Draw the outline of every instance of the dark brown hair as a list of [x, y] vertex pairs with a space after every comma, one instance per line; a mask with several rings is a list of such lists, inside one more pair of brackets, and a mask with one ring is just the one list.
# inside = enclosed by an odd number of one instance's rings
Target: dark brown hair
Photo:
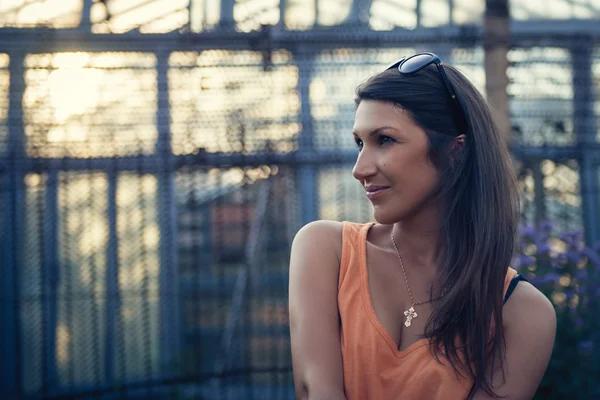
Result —
[[[443, 175], [438, 193], [444, 201], [443, 241], [437, 283], [431, 293], [438, 292], [440, 287], [450, 289], [435, 308], [426, 326], [425, 337], [431, 339], [432, 352], [439, 361], [442, 354], [460, 375], [470, 377], [474, 382], [469, 399], [480, 389], [495, 396], [491, 379], [487, 374], [488, 368], [500, 368], [504, 377], [503, 362], [505, 351], [502, 317], [504, 279], [513, 254], [519, 213], [518, 191], [506, 140], [499, 135], [486, 101], [473, 85], [456, 69], [445, 64], [444, 68], [455, 91], [468, 125], [466, 133], [458, 131], [451, 105], [451, 99], [435, 66], [431, 65], [413, 75], [404, 75], [393, 69], [375, 75], [357, 88], [355, 102], [357, 106], [364, 100], [375, 100], [389, 102], [399, 106], [426, 132], [429, 143], [429, 158]], [[448, 150], [461, 132], [467, 135], [464, 144], [457, 156]]]

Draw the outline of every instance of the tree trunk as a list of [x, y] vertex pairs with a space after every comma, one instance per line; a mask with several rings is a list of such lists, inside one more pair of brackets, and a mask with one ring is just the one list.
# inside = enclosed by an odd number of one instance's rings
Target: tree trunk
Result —
[[507, 90], [508, 82], [507, 72], [508, 62], [507, 54], [510, 44], [510, 29], [509, 25], [510, 21], [508, 0], [486, 0], [486, 8], [484, 20], [484, 40], [485, 62], [486, 84], [486, 94], [500, 132], [506, 140], [510, 140], [511, 130]]

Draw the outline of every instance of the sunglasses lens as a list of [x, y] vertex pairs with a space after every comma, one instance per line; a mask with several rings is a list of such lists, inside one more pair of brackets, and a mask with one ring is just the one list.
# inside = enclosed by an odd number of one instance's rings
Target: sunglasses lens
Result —
[[405, 73], [412, 73], [419, 70], [430, 63], [434, 58], [432, 55], [426, 54], [419, 54], [405, 61], [400, 67], [400, 72]]
[[394, 69], [398, 67], [398, 65], [402, 63], [405, 59], [405, 57], [402, 58], [391, 64], [385, 69], [387, 70]]

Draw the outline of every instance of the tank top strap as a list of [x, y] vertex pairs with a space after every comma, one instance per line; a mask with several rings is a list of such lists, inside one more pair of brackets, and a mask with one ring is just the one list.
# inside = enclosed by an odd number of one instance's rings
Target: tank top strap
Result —
[[516, 278], [518, 283], [519, 276], [520, 276], [516, 270], [509, 266], [506, 273], [504, 283], [503, 294], [504, 304], [512, 292], [516, 283], [514, 283]]
[[[366, 245], [366, 238], [368, 230], [375, 222], [364, 223], [366, 224], [346, 221], [342, 221], [342, 248], [341, 252], [338, 285], [339, 288], [347, 275], [348, 271], [352, 268], [360, 268], [360, 265], [357, 265], [360, 259], [359, 255]], [[359, 273], [352, 276], [360, 277]]]
[[504, 297], [503, 304], [505, 304], [508, 300], [511, 295], [519, 282], [520, 281], [524, 281], [529, 282], [524, 276], [518, 273], [510, 280], [509, 284], [504, 293]]

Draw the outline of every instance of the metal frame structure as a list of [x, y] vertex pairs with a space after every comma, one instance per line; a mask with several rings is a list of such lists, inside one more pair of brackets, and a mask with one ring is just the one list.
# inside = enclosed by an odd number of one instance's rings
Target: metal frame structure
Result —
[[[1, 363], [0, 392], [21, 396], [19, 297], [19, 267], [23, 263], [25, 207], [24, 202], [25, 190], [24, 177], [26, 173], [40, 171], [49, 173], [45, 202], [48, 217], [44, 222], [44, 236], [48, 239], [43, 257], [44, 295], [49, 300], [44, 305], [45, 344], [44, 377], [49, 385], [56, 381], [55, 334], [57, 307], [56, 302], [56, 277], [58, 265], [57, 237], [57, 176], [60, 171], [105, 171], [108, 177], [108, 207], [107, 214], [109, 237], [106, 254], [107, 266], [106, 380], [109, 386], [114, 381], [113, 354], [119, 310], [116, 205], [117, 176], [119, 172], [134, 171], [155, 174], [158, 178], [160, 242], [161, 340], [161, 360], [176, 360], [181, 351], [178, 311], [178, 286], [173, 173], [183, 166], [193, 165], [199, 168], [260, 165], [267, 164], [298, 164], [296, 184], [302, 196], [299, 226], [319, 218], [317, 178], [316, 166], [323, 163], [351, 164], [356, 159], [353, 151], [321, 151], [315, 148], [308, 88], [311, 78], [312, 55], [320, 49], [377, 47], [390, 48], [405, 44], [434, 44], [442, 41], [478, 44], [482, 39], [482, 27], [451, 24], [444, 27], [407, 30], [373, 31], [364, 22], [362, 7], [368, 7], [371, 2], [354, 0], [351, 16], [346, 24], [333, 27], [318, 27], [304, 31], [287, 30], [283, 23], [254, 32], [240, 33], [232, 29], [234, 0], [221, 0], [221, 24], [211, 31], [156, 34], [143, 34], [133, 31], [118, 35], [92, 34], [89, 13], [92, 1], [85, 0], [84, 17], [78, 29], [0, 28], [0, 52], [10, 56], [10, 84], [8, 126], [8, 152], [0, 161], [1, 202], [4, 214], [1, 247], [0, 320], [4, 326], [0, 333]], [[156, 117], [158, 137], [154, 154], [136, 157], [97, 158], [90, 160], [74, 158], [35, 158], [26, 155], [22, 102], [25, 86], [25, 55], [54, 52], [73, 51], [96, 52], [122, 51], [155, 53], [157, 60], [158, 107]], [[257, 50], [265, 53], [284, 48], [305, 62], [299, 68], [298, 90], [301, 98], [300, 118], [303, 125], [296, 152], [287, 154], [234, 154], [202, 153], [195, 155], [174, 155], [171, 149], [170, 112], [168, 82], [168, 59], [171, 52], [188, 50], [199, 51], [208, 49]], [[600, 164], [600, 142], [596, 141], [598, 121], [593, 108], [592, 48], [600, 44], [600, 24], [596, 21], [513, 21], [511, 25], [512, 47], [524, 47], [547, 45], [567, 47], [573, 56], [574, 118], [578, 142], [574, 147], [516, 147], [512, 150], [519, 158], [540, 159], [574, 158], [579, 160], [581, 169], [581, 193], [586, 239], [590, 243], [600, 240], [600, 192], [598, 187]], [[284, 20], [286, 1], [280, 0], [280, 21]], [[174, 378], [164, 374], [166, 380]]]

